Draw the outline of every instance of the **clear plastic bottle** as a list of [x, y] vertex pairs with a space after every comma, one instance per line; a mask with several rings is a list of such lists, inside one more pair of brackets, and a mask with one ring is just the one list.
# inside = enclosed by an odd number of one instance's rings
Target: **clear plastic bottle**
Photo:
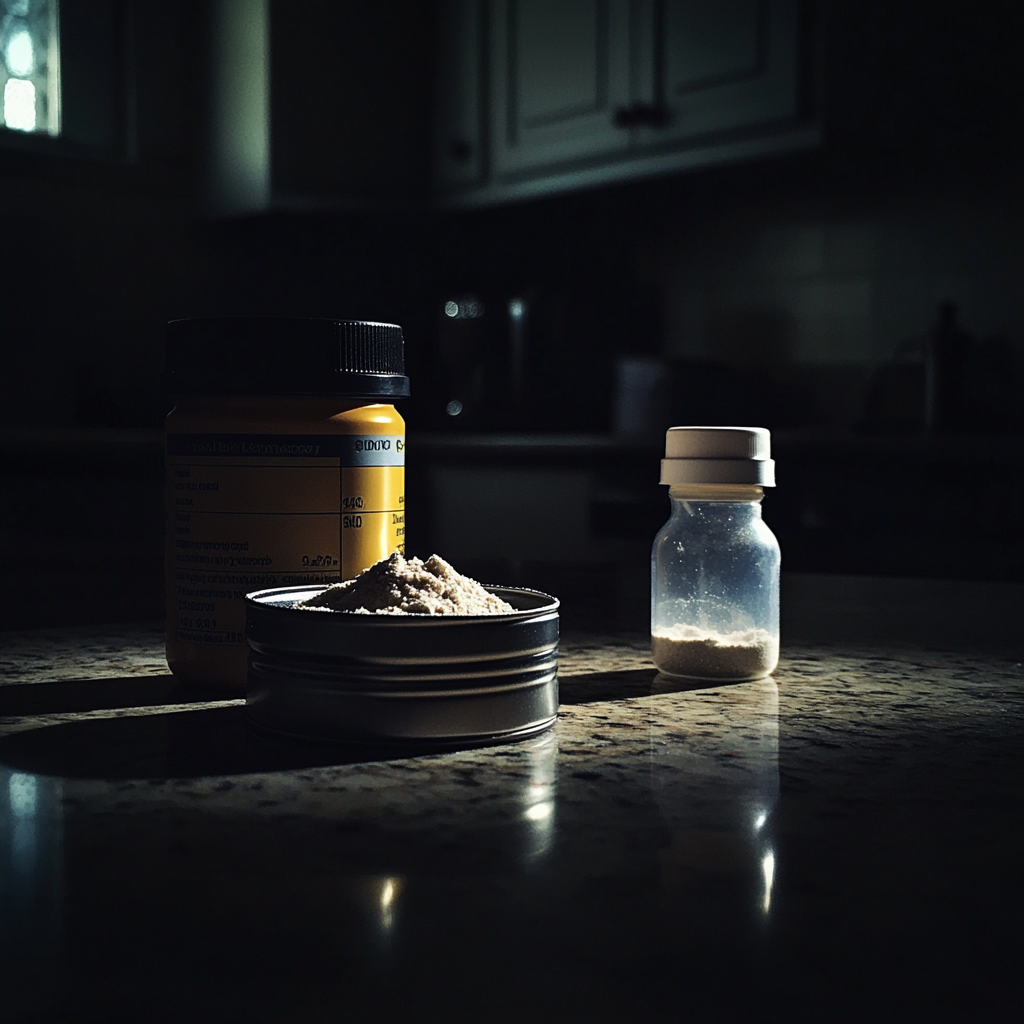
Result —
[[655, 538], [652, 554], [652, 645], [655, 664], [664, 674], [694, 679], [721, 680], [756, 679], [770, 674], [777, 666], [779, 651], [779, 589], [780, 555], [778, 541], [761, 519], [762, 488], [774, 485], [774, 463], [770, 458], [770, 434], [765, 428], [731, 427], [672, 427], [666, 434], [666, 457], [662, 463], [661, 483], [670, 485], [671, 517]]

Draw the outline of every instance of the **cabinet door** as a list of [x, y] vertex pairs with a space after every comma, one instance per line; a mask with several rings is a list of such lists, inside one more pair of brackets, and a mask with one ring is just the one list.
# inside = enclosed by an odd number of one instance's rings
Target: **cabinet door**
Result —
[[484, 102], [483, 55], [485, 42], [483, 28], [483, 0], [442, 0], [439, 9], [436, 49], [437, 59], [437, 92], [434, 167], [435, 182], [443, 188], [472, 185], [481, 181], [484, 169], [482, 106]]
[[502, 177], [538, 168], [624, 153], [629, 145], [629, 133], [614, 125], [614, 112], [629, 103], [629, 0], [495, 0], [490, 6], [492, 51], [492, 157], [495, 174]]
[[661, 126], [639, 128], [635, 140], [640, 147], [665, 143], [677, 143], [725, 133], [746, 133], [795, 119], [798, 113], [798, 17], [796, 0], [657, 0], [651, 7], [653, 90], [666, 119]]

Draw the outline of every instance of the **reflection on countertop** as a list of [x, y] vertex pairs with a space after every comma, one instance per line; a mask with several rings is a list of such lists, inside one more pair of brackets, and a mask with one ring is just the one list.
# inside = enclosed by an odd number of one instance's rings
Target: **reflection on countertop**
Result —
[[1018, 1008], [1022, 886], [1018, 865], [1024, 806], [1024, 675], [1018, 651], [949, 650], [940, 632], [923, 644], [790, 644], [773, 679], [711, 688], [656, 675], [643, 635], [569, 634], [561, 645], [561, 717], [555, 729], [532, 742], [429, 755], [275, 743], [247, 731], [239, 699], [183, 687], [164, 672], [156, 626], [3, 634], [0, 649], [0, 909], [5, 923], [0, 971], [9, 1019], [314, 1020], [355, 1019], [674, 1019], [683, 1011], [702, 1019], [1007, 1018]]

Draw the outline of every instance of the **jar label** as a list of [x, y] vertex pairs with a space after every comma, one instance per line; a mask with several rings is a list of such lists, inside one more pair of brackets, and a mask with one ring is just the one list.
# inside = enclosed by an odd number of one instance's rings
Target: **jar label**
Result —
[[350, 578], [397, 550], [404, 551], [404, 436], [360, 434], [304, 435], [171, 434], [167, 435], [168, 611], [176, 639], [182, 643], [244, 645], [244, 594], [255, 590], [278, 586], [326, 585]]
[[337, 458], [343, 467], [378, 466], [405, 466], [405, 439], [403, 435], [253, 435], [223, 434], [172, 434], [167, 436], [167, 456], [230, 457], [245, 459], [286, 458]]

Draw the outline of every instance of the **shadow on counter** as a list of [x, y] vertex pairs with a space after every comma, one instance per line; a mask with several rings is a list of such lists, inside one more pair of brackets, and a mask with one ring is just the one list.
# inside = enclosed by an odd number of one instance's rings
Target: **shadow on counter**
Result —
[[[236, 696], [187, 687], [168, 675], [150, 678], [120, 678], [0, 687], [0, 717], [23, 719], [0, 739], [0, 764], [18, 771], [67, 778], [128, 779], [188, 778], [240, 775], [387, 761], [473, 747], [464, 743], [394, 746], [313, 742], [274, 737], [255, 730], [245, 720], [244, 702]], [[649, 668], [566, 676], [560, 680], [560, 703], [564, 706], [696, 690], [721, 689], [734, 684], [670, 679]]]
[[141, 679], [137, 677], [12, 685], [0, 688], [0, 717], [7, 719], [0, 740], [0, 765], [19, 771], [66, 778], [139, 780], [244, 775], [399, 760], [491, 745], [472, 741], [445, 741], [398, 744], [329, 743], [274, 736], [255, 729], [246, 721], [244, 699], [234, 694], [187, 687], [168, 676]]
[[247, 726], [241, 701], [224, 706], [204, 707], [193, 710], [164, 710], [146, 715], [120, 709], [105, 713], [115, 717], [99, 717], [73, 721], [41, 722], [0, 739], [0, 764], [19, 771], [66, 778], [117, 779], [157, 779], [252, 774], [388, 760], [402, 755], [401, 751], [349, 746], [287, 743], [257, 734]]

